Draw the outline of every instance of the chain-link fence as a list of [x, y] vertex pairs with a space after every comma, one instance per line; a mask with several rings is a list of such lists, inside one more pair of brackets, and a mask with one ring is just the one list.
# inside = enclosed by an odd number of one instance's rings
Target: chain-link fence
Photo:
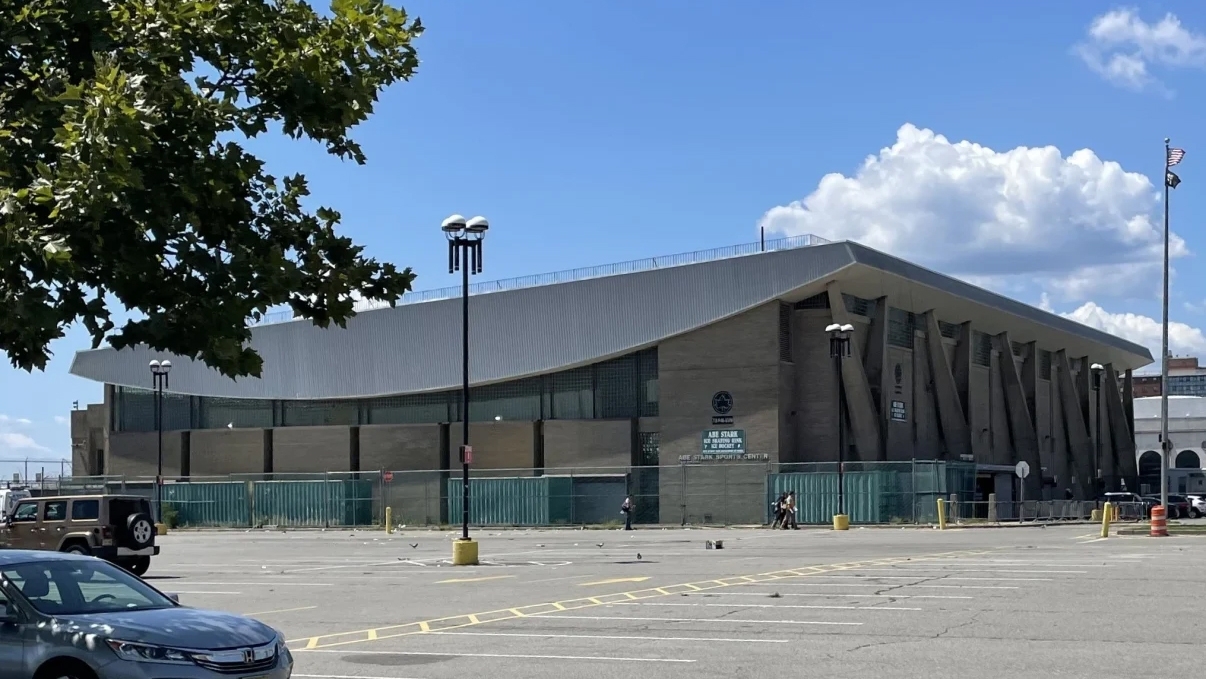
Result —
[[[839, 470], [836, 463], [783, 464], [769, 463], [710, 463], [650, 466], [555, 469], [473, 469], [469, 478], [469, 521], [475, 526], [620, 526], [624, 518], [620, 508], [627, 497], [635, 506], [634, 523], [669, 525], [754, 525], [770, 523], [778, 497], [794, 491], [799, 524], [829, 524], [840, 506], [855, 524], [930, 523], [936, 521], [937, 498], [974, 499], [974, 464], [936, 461], [909, 462], [847, 463]], [[299, 527], [382, 526], [388, 509], [392, 524], [406, 526], [447, 526], [461, 523], [464, 486], [459, 469], [340, 472], [300, 474], [238, 474], [167, 479], [162, 487], [163, 521], [173, 527]], [[69, 477], [60, 481], [58, 493], [133, 493], [156, 501], [154, 477]]]

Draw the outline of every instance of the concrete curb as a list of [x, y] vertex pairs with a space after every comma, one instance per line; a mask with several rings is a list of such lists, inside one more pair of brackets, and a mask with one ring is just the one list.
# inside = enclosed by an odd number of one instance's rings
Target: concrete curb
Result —
[[[200, 528], [184, 527], [171, 528], [171, 532], [178, 534], [209, 533], [248, 533], [309, 532], [384, 533], [384, 528], [380, 526], [344, 526], [320, 527], [263, 526], [254, 528], [240, 527], [233, 528], [215, 527]], [[620, 527], [602, 526], [472, 526], [472, 531], [477, 534], [488, 533], [572, 531], [590, 532], [621, 531]], [[1099, 521], [1071, 521], [1011, 523], [1007, 522], [964, 524], [948, 524], [947, 530], [961, 529], [995, 529], [1044, 528], [1048, 526], [1100, 525]], [[775, 530], [766, 525], [742, 525], [732, 526], [643, 524], [633, 530], [645, 532], [658, 530], [663, 531], [731, 530], [736, 531], [761, 530]], [[937, 524], [857, 524], [849, 526], [851, 531], [864, 529], [875, 530], [937, 530]], [[459, 527], [414, 526], [398, 526], [393, 532], [459, 533]], [[832, 527], [828, 525], [801, 525], [799, 531], [819, 531], [832, 532]]]

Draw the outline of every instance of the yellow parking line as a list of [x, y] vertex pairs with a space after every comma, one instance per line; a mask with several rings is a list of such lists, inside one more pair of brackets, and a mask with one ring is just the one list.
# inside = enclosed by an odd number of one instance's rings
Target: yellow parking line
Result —
[[[397, 637], [428, 633], [432, 631], [444, 631], [537, 615], [606, 605], [610, 602], [596, 597], [589, 597], [542, 603], [470, 614], [457, 615], [421, 621], [382, 626], [375, 628], [322, 635], [286, 642], [291, 644], [305, 642], [305, 650], [335, 647]], [[737, 576], [720, 580], [710, 580], [611, 594], [607, 597], [623, 596], [631, 600], [640, 600], [674, 595], [683, 591], [702, 591], [802, 577], [855, 568], [853, 562], [822, 566], [811, 566], [808, 574], [802, 575], [793, 570], [781, 570], [749, 576]], [[992, 550], [958, 551], [927, 555], [901, 557], [874, 562], [882, 565], [929, 560], [935, 560], [987, 554]], [[855, 562], [860, 567], [867, 567], [871, 562]], [[724, 582], [735, 578], [738, 582]], [[755, 580], [747, 580], [743, 578], [760, 578]]]

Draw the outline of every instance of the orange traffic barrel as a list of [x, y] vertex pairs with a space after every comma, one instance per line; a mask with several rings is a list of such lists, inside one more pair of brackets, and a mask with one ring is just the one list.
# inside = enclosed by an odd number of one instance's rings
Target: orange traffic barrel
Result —
[[1162, 506], [1154, 506], [1151, 511], [1150, 535], [1154, 537], [1161, 537], [1168, 536], [1168, 531], [1166, 517], [1166, 509]]

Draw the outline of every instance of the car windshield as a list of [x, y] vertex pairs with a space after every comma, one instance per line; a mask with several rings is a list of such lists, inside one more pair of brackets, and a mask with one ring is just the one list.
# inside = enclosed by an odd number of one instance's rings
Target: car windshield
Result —
[[0, 570], [0, 574], [40, 612], [51, 615], [91, 614], [169, 608], [175, 606], [174, 602], [136, 578], [109, 563], [98, 560], [51, 560], [11, 565]]

